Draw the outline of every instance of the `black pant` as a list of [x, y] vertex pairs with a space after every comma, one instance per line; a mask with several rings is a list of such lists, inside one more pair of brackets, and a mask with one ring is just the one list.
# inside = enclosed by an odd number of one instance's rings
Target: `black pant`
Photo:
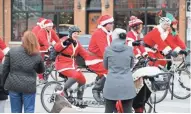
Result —
[[[106, 103], [105, 101], [105, 113], [114, 113], [112, 112], [116, 111], [116, 102], [118, 101], [114, 100], [111, 100], [105, 99]], [[128, 99], [130, 100], [122, 100], [121, 103], [122, 101], [123, 110], [124, 112], [122, 113], [132, 113], [132, 107], [133, 99]]]
[[144, 108], [145, 104], [148, 100], [149, 96], [150, 98], [151, 92], [148, 88], [146, 84], [144, 84], [144, 85], [139, 92], [135, 98], [134, 97], [133, 104], [133, 108], [135, 109], [140, 108]]

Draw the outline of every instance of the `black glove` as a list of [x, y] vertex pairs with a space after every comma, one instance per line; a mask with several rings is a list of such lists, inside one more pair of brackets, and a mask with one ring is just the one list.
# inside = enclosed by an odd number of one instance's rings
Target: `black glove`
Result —
[[187, 56], [187, 52], [184, 50], [182, 50], [178, 53], [181, 54], [185, 54], [183, 55]]
[[166, 59], [171, 59], [171, 55], [172, 51], [168, 51], [170, 52], [166, 55]]
[[140, 44], [140, 41], [134, 41], [133, 43], [132, 41], [132, 46], [140, 46], [141, 42]]
[[138, 59], [140, 63], [144, 63], [145, 61], [144, 57], [140, 56], [136, 59]]
[[65, 46], [68, 46], [73, 42], [71, 38], [69, 38], [63, 42], [64, 47]]
[[173, 57], [177, 57], [179, 55], [174, 51], [169, 51], [169, 52], [166, 56], [167, 59], [171, 59], [171, 55]]

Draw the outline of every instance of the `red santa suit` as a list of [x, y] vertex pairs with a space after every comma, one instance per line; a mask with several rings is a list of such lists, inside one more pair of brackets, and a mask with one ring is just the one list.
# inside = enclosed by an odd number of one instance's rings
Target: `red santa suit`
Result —
[[[55, 67], [57, 71], [68, 77], [70, 77], [76, 79], [79, 83], [84, 84], [85, 84], [86, 80], [84, 76], [80, 71], [81, 70], [77, 69], [77, 65], [75, 61], [75, 57], [79, 54], [81, 56], [85, 59], [89, 56], [87, 52], [81, 45], [77, 40], [76, 42], [76, 46], [75, 46], [72, 44], [71, 44], [67, 47], [63, 45], [63, 41], [67, 40], [65, 36], [64, 38], [62, 38], [59, 42], [55, 44], [55, 47], [54, 45], [56, 51], [59, 52], [64, 48], [66, 48], [63, 52], [62, 50], [62, 54], [57, 56], [55, 62]], [[65, 55], [69, 55], [67, 56], [63, 56]], [[64, 55], [62, 55], [63, 53]]]
[[[128, 32], [126, 36], [127, 38], [127, 42], [128, 46], [132, 46], [132, 42], [136, 41], [137, 40], [141, 40], [137, 33], [134, 31], [132, 30]], [[133, 49], [134, 54], [136, 58], [141, 57], [139, 56], [144, 56], [148, 54], [146, 51], [144, 46], [140, 45], [141, 46], [134, 46]]]
[[0, 62], [3, 63], [4, 57], [8, 52], [10, 49], [10, 48], [6, 46], [6, 45], [2, 39], [1, 37], [0, 40]]
[[[160, 51], [164, 53], [164, 55], [166, 55], [173, 49], [165, 42], [166, 38], [167, 40], [169, 36], [169, 32], [168, 31], [164, 31], [160, 25], [159, 25], [151, 31], [145, 35], [144, 40], [144, 41], [147, 45], [156, 49], [158, 50], [156, 51], [155, 51], [147, 47], [145, 48], [148, 53], [149, 56], [153, 58], [164, 59], [164, 57], [160, 52]], [[157, 61], [154, 63], [151, 62], [150, 65], [158, 66], [161, 65], [159, 66], [164, 66], [166, 65], [166, 61], [164, 60], [161, 60]]]
[[[105, 51], [105, 48], [110, 45], [112, 40], [111, 36], [111, 32], [109, 32], [102, 26], [108, 23], [112, 23], [114, 21], [113, 17], [112, 17], [108, 15], [105, 15], [103, 16], [99, 19], [99, 24], [98, 28], [93, 34], [90, 41], [88, 50], [99, 59], [102, 59], [103, 60], [103, 56]], [[107, 70], [105, 69], [103, 65], [103, 61], [99, 61], [93, 60], [95, 61], [89, 62], [91, 63], [86, 63], [90, 69], [100, 76], [102, 76], [106, 74], [107, 74]]]
[[171, 34], [173, 44], [177, 45], [178, 46], [183, 50], [187, 49], [186, 48], [186, 46], [184, 42], [180, 39], [179, 35], [176, 35], [174, 36]]
[[[168, 36], [167, 39], [165, 39], [165, 42], [172, 48], [172, 50], [176, 52], [179, 53], [180, 50], [182, 50], [182, 48], [180, 47], [182, 44], [181, 44], [182, 42], [175, 42], [174, 38], [175, 39], [174, 36], [170, 32]], [[177, 44], [177, 43], [180, 43], [180, 44]], [[183, 48], [185, 49], [183, 45]], [[180, 45], [180, 46], [179, 45]]]
[[[37, 38], [40, 45], [40, 50], [42, 58], [44, 59], [45, 53], [46, 51], [47, 53], [50, 46], [56, 44], [54, 43], [59, 42], [59, 38], [54, 30], [52, 29], [49, 31], [46, 30], [46, 27], [51, 26], [53, 26], [53, 24], [51, 20], [47, 19], [48, 20], [45, 20], [43, 28], [41, 29], [40, 30], [37, 35]], [[39, 75], [39, 79], [43, 79], [43, 74], [39, 74], [38, 77]], [[49, 63], [48, 61], [47, 64]]]

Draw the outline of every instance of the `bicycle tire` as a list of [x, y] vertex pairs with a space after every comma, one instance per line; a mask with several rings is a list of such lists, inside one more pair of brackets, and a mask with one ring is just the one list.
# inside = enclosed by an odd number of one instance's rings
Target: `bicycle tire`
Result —
[[48, 86], [52, 85], [50, 84], [55, 84], [62, 85], [62, 84], [56, 81], [53, 81], [46, 83], [44, 87], [42, 89], [40, 97], [41, 101], [41, 103], [44, 109], [49, 113], [50, 113], [51, 109], [47, 109], [49, 108], [45, 105], [45, 103], [44, 99], [45, 101], [44, 97], [44, 93]]
[[[173, 92], [173, 96], [178, 99], [183, 99], [181, 100], [189, 98], [191, 95], [191, 93], [189, 92], [188, 95], [182, 96], [184, 97], [177, 95]], [[188, 73], [189, 78], [191, 78], [190, 75], [190, 71], [186, 70], [188, 69], [183, 69], [181, 68], [176, 70], [177, 71], [186, 71], [184, 72]], [[190, 90], [190, 88], [186, 87], [183, 83], [179, 81], [180, 84], [182, 88], [188, 90], [186, 91], [191, 91]], [[172, 91], [171, 87], [172, 85], [170, 81], [169, 86], [169, 90], [172, 95]], [[172, 78], [172, 77], [171, 76], [171, 78]]]
[[[157, 97], [155, 104], [156, 102], [156, 104], [162, 102], [166, 97], [168, 93], [168, 89], [167, 88], [164, 92], [164, 93], [161, 98], [158, 99]], [[153, 101], [152, 97], [150, 97], [149, 100], [151, 104], [154, 104], [154, 99]]]
[[149, 106], [148, 112], [145, 108], [144, 106], [144, 112], [147, 113], [152, 113], [152, 108], [153, 110], [152, 104], [149, 102], [145, 103]]

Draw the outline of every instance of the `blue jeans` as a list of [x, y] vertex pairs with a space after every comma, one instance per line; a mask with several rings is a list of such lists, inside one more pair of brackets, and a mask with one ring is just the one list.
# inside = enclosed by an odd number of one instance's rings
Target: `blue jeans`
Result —
[[34, 113], [35, 103], [35, 99], [36, 93], [31, 94], [21, 93], [10, 91], [9, 92], [10, 100], [11, 108], [11, 112], [14, 113], [22, 113], [22, 108], [24, 104], [24, 113]]

